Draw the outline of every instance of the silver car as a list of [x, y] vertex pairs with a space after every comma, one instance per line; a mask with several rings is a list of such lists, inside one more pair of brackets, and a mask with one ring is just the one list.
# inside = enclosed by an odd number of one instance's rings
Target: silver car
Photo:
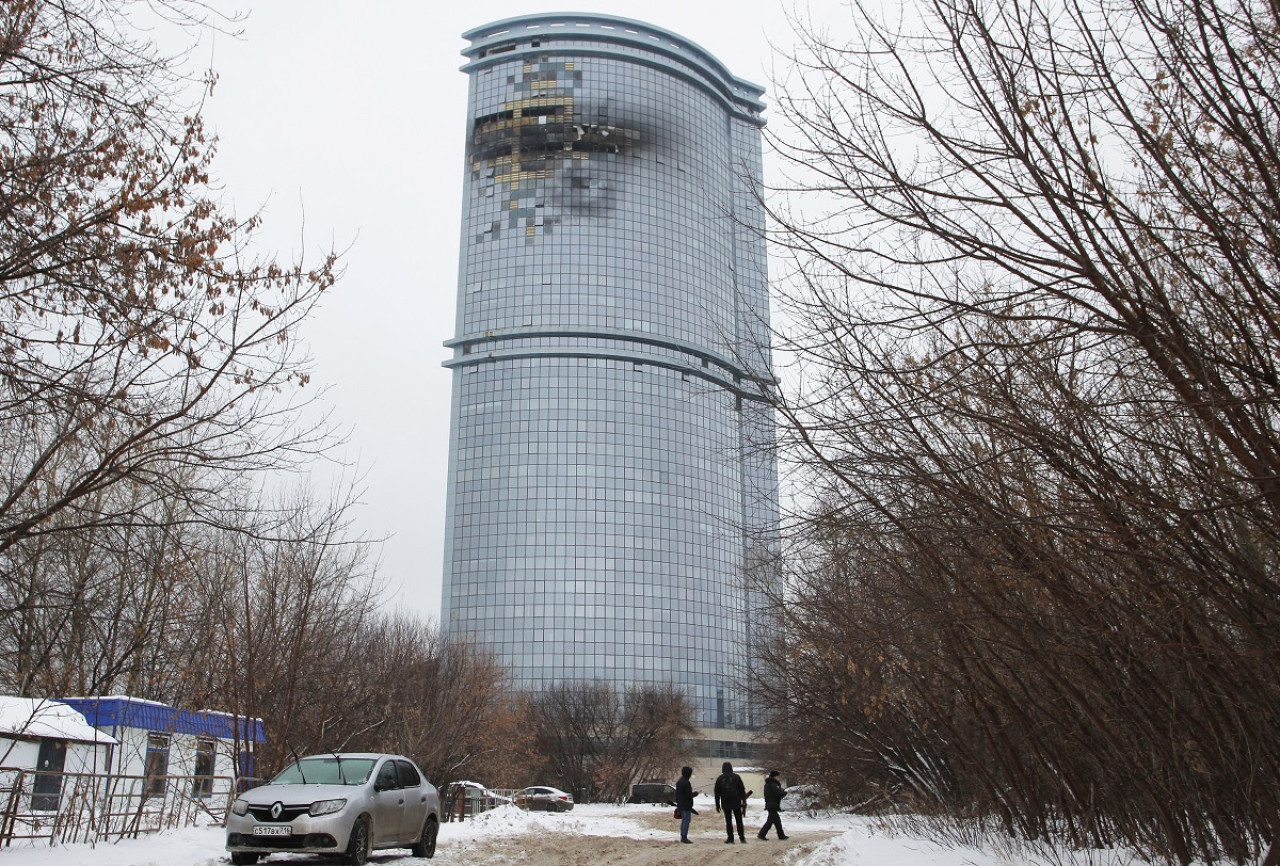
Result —
[[438, 792], [413, 762], [404, 756], [364, 753], [336, 753], [305, 757], [292, 764], [266, 784], [246, 792], [234, 801], [226, 826], [226, 846], [233, 864], [253, 864], [262, 856], [284, 851], [342, 855], [347, 864], [364, 866], [372, 849], [410, 848], [415, 857], [434, 856], [440, 817]]
[[559, 789], [547, 786], [532, 786], [519, 791], [515, 797], [516, 805], [522, 809], [564, 812], [572, 810], [574, 806], [573, 796]]

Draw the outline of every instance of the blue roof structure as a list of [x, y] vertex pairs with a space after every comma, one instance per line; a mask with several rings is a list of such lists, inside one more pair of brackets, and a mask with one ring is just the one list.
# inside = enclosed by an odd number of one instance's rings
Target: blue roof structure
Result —
[[206, 710], [196, 711], [178, 709], [161, 703], [124, 696], [105, 697], [75, 697], [58, 699], [84, 715], [89, 724], [101, 730], [109, 729], [132, 728], [155, 732], [188, 734], [261, 743], [266, 741], [262, 719]]

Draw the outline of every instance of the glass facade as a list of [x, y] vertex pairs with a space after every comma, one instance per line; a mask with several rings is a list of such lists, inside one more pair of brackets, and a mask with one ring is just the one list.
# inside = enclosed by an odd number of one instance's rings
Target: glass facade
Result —
[[701, 48], [670, 33], [630, 20], [598, 15], [535, 15], [503, 21], [466, 33], [470, 92], [456, 337], [448, 342], [454, 379], [442, 623], [495, 651], [521, 685], [534, 688], [565, 680], [674, 684], [696, 703], [704, 727], [751, 727], [743, 673], [751, 662], [756, 595], [749, 577], [769, 569], [768, 540], [777, 522], [776, 468], [772, 454], [772, 417], [761, 397], [770, 387], [767, 282], [761, 212], [750, 191], [761, 167], [762, 89], [736, 78]]

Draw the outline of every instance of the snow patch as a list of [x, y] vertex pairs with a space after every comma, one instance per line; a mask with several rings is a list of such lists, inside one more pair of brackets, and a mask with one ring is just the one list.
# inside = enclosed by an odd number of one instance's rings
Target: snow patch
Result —
[[0, 696], [0, 735], [12, 735], [33, 738], [50, 738], [92, 743], [117, 744], [117, 740], [91, 726], [80, 712], [65, 704], [53, 700], [8, 696]]

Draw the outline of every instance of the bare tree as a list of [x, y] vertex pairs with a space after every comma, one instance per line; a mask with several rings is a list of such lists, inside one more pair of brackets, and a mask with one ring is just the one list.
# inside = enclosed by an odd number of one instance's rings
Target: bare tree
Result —
[[368, 544], [350, 536], [349, 500], [315, 501], [304, 489], [282, 494], [282, 501], [263, 508], [268, 513], [291, 515], [277, 536], [258, 537], [246, 532], [227, 533], [217, 552], [203, 563], [204, 580], [221, 606], [221, 618], [211, 617], [218, 630], [205, 644], [206, 656], [192, 658], [202, 669], [213, 670], [222, 706], [248, 716], [262, 718], [269, 733], [267, 746], [258, 753], [263, 771], [277, 770], [292, 753], [339, 748], [347, 737], [376, 720], [376, 690], [362, 680], [363, 657], [369, 650], [368, 628], [376, 621], [380, 602]]
[[797, 470], [814, 499], [792, 538], [790, 598], [777, 598], [790, 642], [774, 654], [762, 688], [791, 728], [822, 733], [788, 745], [818, 773], [841, 779], [852, 800], [925, 810], [960, 822], [993, 819], [1018, 836], [1092, 845], [1123, 841], [1171, 861], [1252, 859], [1280, 836], [1277, 560], [1280, 452], [1277, 424], [1277, 128], [1280, 61], [1274, 8], [1249, 2], [989, 3], [934, 1], [910, 8], [895, 26], [855, 6], [856, 43], [842, 44], [815, 32], [779, 90], [791, 192], [774, 206], [780, 242], [795, 255], [787, 305], [797, 385], [780, 404]]
[[[290, 683], [275, 690], [287, 707], [309, 657], [320, 666], [344, 641], [325, 638], [325, 629], [335, 628], [343, 639], [376, 605], [376, 586], [368, 560], [369, 544], [351, 535], [347, 514], [354, 494], [320, 501], [306, 488], [272, 497], [246, 488], [234, 491], [222, 507], [239, 509], [240, 526], [217, 529], [184, 518], [182, 501], [168, 504], [172, 511], [135, 524], [88, 526], [74, 532], [48, 532], [9, 549], [14, 568], [0, 578], [0, 602], [11, 612], [0, 621], [0, 643], [6, 650], [0, 672], [8, 690], [35, 695], [122, 693], [194, 707], [246, 708], [252, 680], [288, 676]], [[94, 499], [129, 495], [130, 487], [117, 484]], [[255, 537], [255, 527], [271, 523], [278, 532], [267, 538]]]
[[[249, 249], [257, 219], [240, 220], [226, 211], [209, 185], [214, 143], [201, 124], [198, 106], [181, 102], [191, 90], [179, 60], [159, 54], [132, 22], [156, 9], [175, 27], [199, 30], [204, 6], [179, 0], [157, 4], [115, 0], [20, 0], [0, 6], [0, 434], [5, 444], [0, 461], [0, 555], [32, 534], [77, 531], [86, 525], [152, 521], [168, 510], [150, 505], [182, 499], [186, 518], [221, 523], [218, 469], [238, 474], [282, 467], [328, 443], [324, 424], [299, 424], [297, 389], [308, 382], [306, 359], [298, 352], [295, 331], [335, 279], [335, 258], [329, 254], [313, 266], [252, 258]], [[133, 488], [128, 496], [95, 498], [97, 493], [123, 482]], [[198, 468], [201, 486], [193, 489], [178, 481], [194, 477], [185, 469]]]
[[[144, 525], [90, 526], [73, 533], [44, 533], [10, 549], [28, 555], [0, 586], [0, 597], [13, 614], [0, 620], [0, 679], [5, 691], [44, 696], [122, 693], [195, 709], [213, 707], [263, 720], [268, 742], [256, 750], [257, 772], [270, 775], [297, 754], [340, 749], [386, 751], [412, 755], [437, 783], [473, 774], [512, 785], [528, 776], [531, 737], [521, 701], [511, 699], [505, 670], [488, 654], [443, 637], [425, 622], [407, 614], [383, 614], [368, 543], [352, 535], [348, 514], [356, 496], [350, 488], [327, 500], [302, 487], [272, 496], [247, 489], [237, 491], [240, 526], [215, 528], [168, 514]], [[129, 489], [119, 484], [98, 497], [124, 495]], [[272, 534], [258, 537], [255, 526], [271, 524]]]
[[568, 681], [555, 684], [531, 697], [530, 708], [536, 748], [544, 763], [543, 772], [581, 801], [622, 801], [634, 781], [671, 775], [687, 755], [689, 738], [696, 732], [692, 707], [679, 690], [649, 684], [633, 686], [620, 691], [603, 681]]
[[[6, 650], [0, 676], [10, 693], [44, 696], [125, 693], [160, 698], [167, 689], [161, 684], [186, 675], [186, 663], [174, 653], [173, 636], [192, 600], [198, 596], [198, 583], [187, 561], [198, 533], [181, 519], [181, 502], [149, 504], [147, 512], [169, 507], [169, 514], [150, 514], [148, 523], [88, 526], [74, 533], [48, 532], [13, 547], [3, 557], [11, 566], [0, 573], [0, 607], [6, 611], [0, 631], [0, 643]], [[87, 509], [106, 500], [136, 493], [125, 484], [100, 491], [82, 504]]]
[[385, 614], [368, 627], [358, 677], [372, 692], [371, 726], [348, 745], [411, 755], [436, 785], [463, 778], [482, 778], [492, 785], [515, 786], [525, 773], [531, 738], [519, 701], [513, 699], [508, 673], [490, 654], [456, 638], [443, 636], [435, 627], [410, 614]]

